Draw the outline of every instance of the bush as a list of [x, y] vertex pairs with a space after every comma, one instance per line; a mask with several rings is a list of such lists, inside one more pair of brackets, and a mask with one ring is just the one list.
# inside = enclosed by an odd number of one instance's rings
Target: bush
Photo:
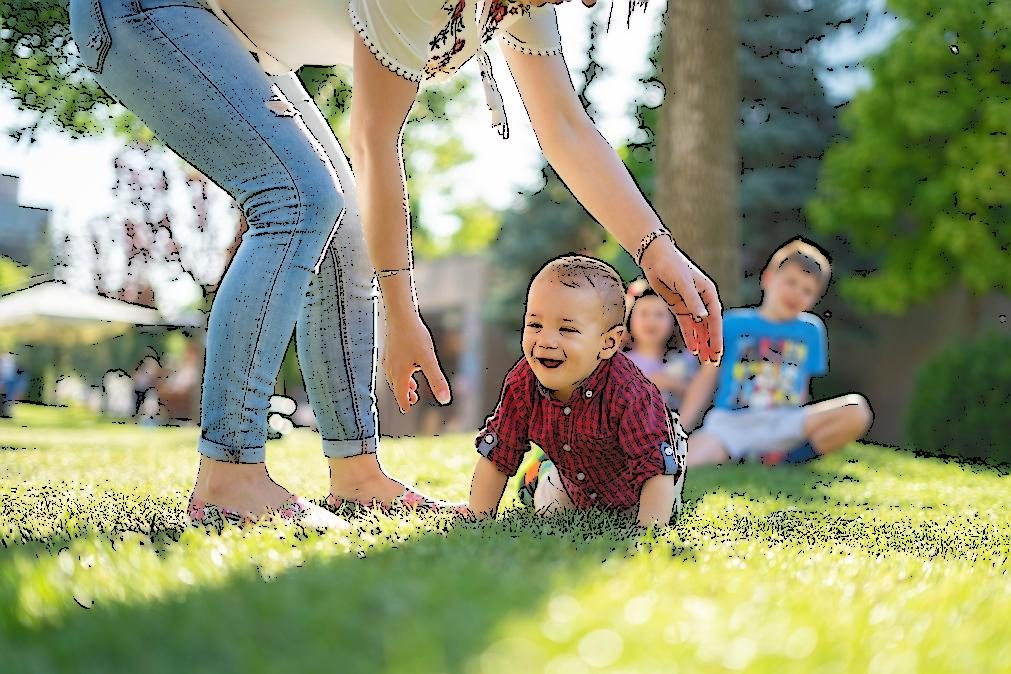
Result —
[[992, 335], [972, 343], [953, 345], [923, 365], [917, 374], [916, 385], [906, 421], [907, 436], [914, 447], [930, 454], [952, 455], [970, 458], [988, 458], [1011, 464], [1011, 337]]

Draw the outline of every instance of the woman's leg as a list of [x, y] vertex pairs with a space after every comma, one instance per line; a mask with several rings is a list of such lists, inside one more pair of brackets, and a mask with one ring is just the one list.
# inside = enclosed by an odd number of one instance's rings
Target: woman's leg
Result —
[[89, 66], [105, 90], [139, 116], [168, 146], [232, 195], [244, 212], [250, 226], [219, 287], [210, 316], [201, 406], [201, 469], [194, 495], [228, 509], [257, 514], [280, 505], [289, 493], [271, 481], [263, 464], [268, 404], [285, 349], [303, 309], [306, 292], [344, 203], [332, 165], [317, 153], [303, 126], [293, 117], [281, 115], [267, 107], [277, 92], [249, 53], [211, 13], [189, 0], [73, 0], [71, 7], [72, 28]]
[[309, 399], [322, 437], [323, 451], [330, 463], [331, 493], [342, 498], [366, 502], [376, 499], [387, 503], [404, 492], [404, 485], [386, 475], [378, 460], [378, 433], [375, 389], [377, 356], [375, 339], [378, 295], [373, 268], [367, 254], [355, 181], [345, 155], [328, 124], [297, 78], [292, 74], [273, 79], [286, 98], [281, 105], [296, 112], [319, 147], [335, 167], [345, 198], [345, 210], [321, 261], [319, 272], [310, 283], [306, 305], [296, 329], [296, 345]]

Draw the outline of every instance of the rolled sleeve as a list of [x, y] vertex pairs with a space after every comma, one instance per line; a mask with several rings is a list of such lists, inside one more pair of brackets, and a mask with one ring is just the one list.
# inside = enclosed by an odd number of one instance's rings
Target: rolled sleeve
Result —
[[641, 482], [659, 475], [679, 476], [684, 469], [687, 451], [687, 437], [678, 419], [672, 417], [659, 391], [649, 390], [637, 394], [629, 393], [629, 402], [620, 419], [619, 426], [620, 445], [627, 456], [632, 473]]
[[530, 447], [529, 432], [530, 398], [531, 393], [526, 361], [521, 360], [506, 376], [499, 401], [493, 414], [489, 416], [476, 438], [475, 446], [479, 454], [491, 461], [500, 472], [509, 476], [514, 476], [521, 464], [524, 456]]

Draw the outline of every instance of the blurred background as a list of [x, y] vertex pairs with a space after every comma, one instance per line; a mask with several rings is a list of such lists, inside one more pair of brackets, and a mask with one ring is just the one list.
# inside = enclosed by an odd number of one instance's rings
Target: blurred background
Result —
[[[1006, 3], [857, 0], [654, 0], [634, 11], [620, 0], [587, 10], [575, 2], [557, 9], [567, 62], [584, 105], [688, 254], [718, 282], [726, 308], [759, 302], [758, 275], [774, 249], [798, 234], [820, 245], [833, 259], [833, 281], [815, 310], [828, 327], [831, 373], [813, 384], [816, 398], [862, 391], [876, 411], [871, 440], [929, 450], [1008, 437], [1011, 370], [1007, 317], [1011, 310], [1011, 102], [1011, 7]], [[130, 113], [105, 96], [78, 61], [63, 0], [0, 0], [0, 270], [0, 416], [17, 416], [20, 405], [64, 405], [142, 425], [197, 423], [206, 314], [245, 226], [229, 197], [163, 146]], [[639, 275], [633, 262], [580, 207], [541, 155], [512, 82], [500, 75], [513, 135], [504, 141], [492, 130], [474, 62], [449, 84], [423, 92], [406, 130], [406, 146], [419, 298], [455, 395], [452, 406], [439, 407], [428, 392], [410, 415], [400, 415], [379, 372], [380, 424], [384, 435], [424, 435], [476, 430], [494, 407], [504, 374], [520, 355], [519, 333], [526, 282], [546, 259], [565, 252], [582, 251], [611, 261], [629, 282]], [[346, 141], [352, 92], [344, 69], [304, 68], [298, 73], [342, 141]], [[314, 425], [292, 343], [280, 372], [274, 429]], [[495, 47], [494, 68], [508, 72]]]

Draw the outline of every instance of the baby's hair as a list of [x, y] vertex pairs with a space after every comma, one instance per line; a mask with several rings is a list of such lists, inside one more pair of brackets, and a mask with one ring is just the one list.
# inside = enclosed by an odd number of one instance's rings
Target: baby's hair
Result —
[[565, 286], [582, 288], [587, 286], [595, 289], [601, 302], [607, 329], [624, 325], [625, 311], [625, 286], [618, 272], [604, 261], [584, 255], [570, 254], [551, 259], [534, 275], [534, 279], [544, 275], [550, 275]]
[[789, 263], [795, 264], [818, 279], [822, 292], [827, 287], [831, 277], [831, 271], [830, 262], [826, 254], [814, 244], [802, 238], [796, 238], [783, 245], [774, 252], [767, 266], [767, 270], [779, 270]]

